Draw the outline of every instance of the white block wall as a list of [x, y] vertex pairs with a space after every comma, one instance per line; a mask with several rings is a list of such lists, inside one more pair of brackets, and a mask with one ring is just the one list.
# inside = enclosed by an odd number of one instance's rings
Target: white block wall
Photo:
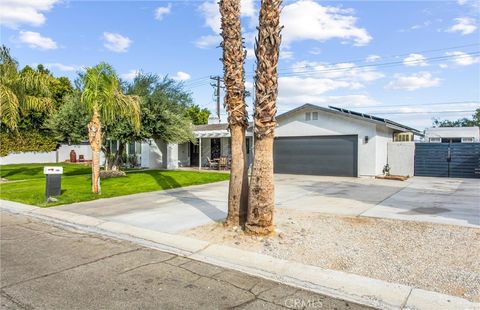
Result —
[[[48, 152], [28, 152], [12, 153], [6, 156], [0, 158], [0, 165], [13, 164], [42, 163], [59, 163], [64, 162], [70, 159], [70, 151], [73, 150], [76, 152], [77, 162], [80, 155], [84, 155], [85, 160], [92, 160], [92, 154], [90, 146], [87, 144], [77, 145], [73, 145], [61, 144], [56, 151]], [[103, 152], [101, 155], [101, 164], [104, 160]]]
[[388, 145], [388, 163], [390, 167], [390, 175], [413, 176], [414, 174], [415, 142], [389, 142]]

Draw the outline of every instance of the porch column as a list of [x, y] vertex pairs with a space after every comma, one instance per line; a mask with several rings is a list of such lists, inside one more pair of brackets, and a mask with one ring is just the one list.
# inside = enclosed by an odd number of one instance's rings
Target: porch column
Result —
[[202, 154], [201, 145], [202, 147], [201, 141], [201, 137], [199, 137], [199, 170], [201, 170], [201, 162], [202, 164], [201, 159], [201, 152]]

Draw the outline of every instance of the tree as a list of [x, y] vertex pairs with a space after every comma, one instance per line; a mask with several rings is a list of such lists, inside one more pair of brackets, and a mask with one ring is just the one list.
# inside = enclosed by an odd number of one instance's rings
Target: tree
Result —
[[255, 82], [256, 91], [254, 120], [255, 126], [254, 158], [249, 193], [247, 222], [245, 227], [247, 233], [264, 235], [272, 233], [274, 229], [273, 223], [274, 207], [273, 153], [274, 130], [276, 125], [276, 103], [278, 91], [278, 74], [277, 69], [281, 39], [281, 27], [279, 23], [281, 0], [262, 0], [259, 19], [258, 36], [255, 48], [257, 63]]
[[131, 127], [128, 119], [124, 117], [119, 119], [114, 123], [106, 127], [107, 135], [109, 139], [118, 141], [118, 148], [111, 164], [112, 169], [117, 170], [123, 164], [122, 160], [126, 144], [130, 142], [154, 140], [161, 140], [167, 143], [181, 143], [194, 140], [191, 122], [187, 112], [192, 102], [191, 95], [183, 89], [181, 85], [173, 80], [166, 77], [162, 79], [153, 74], [142, 74], [137, 76], [132, 83], [126, 85], [125, 90], [127, 94], [139, 96], [140, 100], [141, 114], [141, 126], [139, 131], [135, 130]]
[[16, 131], [21, 117], [32, 111], [37, 111], [41, 112], [50, 111], [54, 108], [54, 103], [50, 95], [48, 84], [48, 76], [41, 72], [37, 72], [29, 67], [24, 68], [20, 73], [18, 70], [18, 63], [10, 54], [9, 49], [3, 45], [0, 48], [0, 109], [1, 113], [0, 118], [1, 124], [5, 126], [12, 131]]
[[225, 91], [225, 104], [228, 114], [228, 118], [229, 128], [231, 135], [232, 158], [228, 200], [228, 214], [224, 224], [226, 226], [243, 226], [246, 220], [248, 204], [248, 165], [247, 161], [245, 133], [248, 123], [245, 100], [244, 67], [245, 54], [241, 32], [240, 15], [240, 0], [222, 0], [218, 3], [220, 5], [222, 37], [223, 59]]
[[467, 118], [462, 118], [454, 121], [434, 119], [433, 123], [434, 127], [468, 127], [479, 126], [480, 128], [480, 108], [477, 108], [471, 119]]
[[81, 101], [86, 107], [91, 119], [88, 125], [88, 134], [89, 140], [92, 150], [92, 193], [100, 193], [100, 154], [102, 146], [102, 123], [107, 124], [113, 123], [118, 117], [125, 117], [130, 121], [133, 128], [140, 129], [140, 108], [138, 96], [124, 95], [121, 88], [119, 79], [113, 68], [108, 63], [101, 63], [93, 67], [87, 68], [83, 80], [83, 92], [81, 96]]
[[192, 105], [187, 109], [187, 113], [191, 120], [194, 125], [199, 125], [206, 124], [208, 123], [208, 119], [211, 113], [207, 108], [205, 108], [201, 109], [199, 105]]
[[58, 141], [65, 142], [69, 144], [77, 144], [88, 139], [88, 132], [87, 127], [90, 120], [89, 114], [85, 106], [81, 102], [80, 93], [78, 92], [72, 94], [66, 95], [59, 109], [48, 118], [45, 123], [45, 128], [49, 130]]

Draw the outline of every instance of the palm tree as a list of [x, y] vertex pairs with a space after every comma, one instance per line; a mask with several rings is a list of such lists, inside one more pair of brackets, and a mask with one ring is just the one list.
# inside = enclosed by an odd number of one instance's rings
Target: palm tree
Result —
[[24, 70], [21, 72], [18, 71], [18, 64], [14, 58], [10, 55], [10, 50], [3, 44], [0, 48], [0, 122], [12, 131], [16, 131], [19, 120], [21, 115], [25, 115], [29, 111], [34, 111], [45, 112], [54, 108], [54, 102], [50, 96], [50, 92], [48, 86], [48, 77], [46, 74], [32, 70]]
[[259, 19], [258, 36], [255, 48], [257, 63], [255, 82], [256, 91], [254, 120], [255, 126], [254, 160], [250, 184], [248, 211], [246, 227], [246, 233], [262, 235], [273, 233], [274, 195], [273, 166], [273, 153], [274, 131], [276, 124], [275, 116], [277, 111], [276, 102], [278, 91], [278, 76], [277, 69], [281, 39], [281, 27], [279, 23], [281, 0], [262, 0]]
[[245, 101], [244, 70], [244, 64], [245, 54], [241, 32], [240, 17], [240, 0], [221, 0], [219, 4], [220, 5], [222, 37], [224, 76], [224, 80], [226, 92], [225, 97], [225, 104], [227, 109], [228, 115], [229, 128], [231, 133], [232, 159], [228, 201], [228, 214], [225, 222], [225, 226], [239, 226], [245, 223], [248, 204], [248, 167], [246, 151], [245, 131], [248, 125]]
[[92, 193], [100, 193], [100, 155], [102, 144], [102, 122], [107, 123], [113, 122], [119, 117], [126, 117], [130, 120], [133, 127], [139, 130], [140, 124], [140, 108], [139, 97], [135, 96], [123, 95], [119, 79], [113, 68], [108, 63], [101, 63], [93, 67], [86, 69], [86, 73], [82, 75], [83, 83], [83, 91], [81, 96], [81, 100], [85, 105], [91, 116], [91, 120], [88, 126], [88, 134], [92, 152]]

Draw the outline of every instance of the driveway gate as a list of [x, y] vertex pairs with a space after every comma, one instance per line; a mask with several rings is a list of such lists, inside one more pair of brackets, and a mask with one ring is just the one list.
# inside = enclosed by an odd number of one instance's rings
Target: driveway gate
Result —
[[458, 178], [480, 178], [480, 143], [415, 143], [415, 176], [451, 177]]

